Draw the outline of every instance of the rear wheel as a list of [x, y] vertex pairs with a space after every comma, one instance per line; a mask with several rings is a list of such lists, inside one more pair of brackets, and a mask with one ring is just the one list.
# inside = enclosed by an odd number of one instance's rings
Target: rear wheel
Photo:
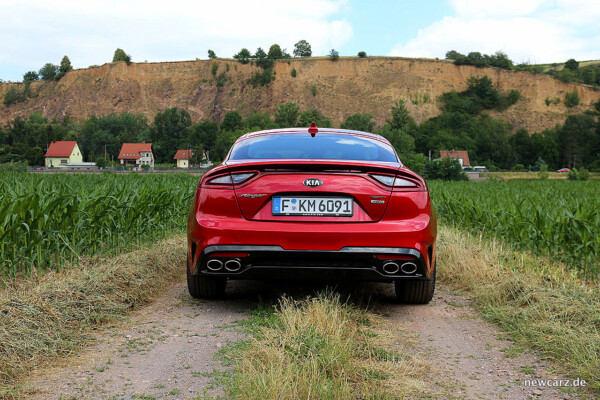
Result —
[[189, 266], [186, 265], [188, 290], [191, 296], [195, 298], [212, 299], [218, 299], [224, 297], [227, 283], [227, 279], [224, 277], [215, 277], [195, 276], [190, 273]]
[[429, 280], [405, 280], [407, 281], [399, 280], [395, 281], [395, 288], [396, 298], [399, 303], [410, 304], [426, 304], [431, 301], [435, 290], [436, 272], [436, 266], [434, 263], [433, 277]]

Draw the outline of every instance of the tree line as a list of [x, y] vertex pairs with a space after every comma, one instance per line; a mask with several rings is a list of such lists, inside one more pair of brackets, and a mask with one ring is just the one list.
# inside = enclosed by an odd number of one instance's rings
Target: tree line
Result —
[[600, 87], [600, 63], [592, 64], [580, 67], [580, 63], [574, 59], [569, 59], [562, 65], [555, 63], [548, 65], [535, 65], [524, 62], [516, 65], [504, 52], [500, 51], [490, 55], [477, 52], [470, 52], [466, 55], [460, 53], [455, 50], [451, 50], [446, 53], [445, 58], [453, 61], [455, 65], [472, 65], [478, 67], [495, 67], [510, 70], [521, 71], [525, 71], [553, 76], [565, 82], [575, 82], [592, 85], [596, 87]]
[[[391, 106], [391, 118], [378, 129], [371, 114], [359, 113], [348, 116], [339, 127], [377, 133], [387, 138], [395, 148], [404, 163], [417, 172], [425, 171], [429, 154], [437, 159], [440, 150], [468, 150], [472, 165], [484, 165], [491, 169], [535, 169], [545, 163], [549, 168], [574, 167], [600, 171], [600, 123], [596, 121], [600, 108], [600, 102], [589, 112], [567, 116], [565, 123], [554, 128], [531, 134], [523, 128], [514, 133], [507, 122], [489, 117], [486, 111], [506, 109], [519, 100], [521, 94], [514, 90], [504, 94], [499, 93], [486, 75], [481, 78], [470, 77], [466, 91], [451, 91], [440, 96], [441, 114], [417, 125], [401, 99]], [[244, 118], [238, 111], [227, 112], [220, 123], [205, 121], [193, 123], [186, 109], [170, 108], [158, 113], [151, 122], [144, 115], [128, 113], [93, 116], [79, 123], [66, 119], [62, 121], [49, 121], [37, 111], [26, 118], [16, 117], [0, 129], [0, 163], [25, 161], [30, 165], [43, 165], [43, 156], [49, 144], [56, 140], [77, 140], [86, 160], [102, 164], [116, 161], [123, 142], [152, 142], [157, 163], [172, 164], [175, 152], [179, 149], [192, 149], [197, 156], [207, 151], [212, 161], [221, 161], [237, 138], [250, 131], [283, 127], [308, 127], [313, 120], [320, 127], [332, 127], [331, 120], [316, 109], [302, 110], [294, 101], [278, 105], [272, 115], [268, 111], [252, 113]]]

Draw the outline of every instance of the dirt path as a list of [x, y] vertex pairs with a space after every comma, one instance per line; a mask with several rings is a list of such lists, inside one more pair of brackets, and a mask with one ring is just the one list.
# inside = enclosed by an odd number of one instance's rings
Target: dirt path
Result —
[[[33, 392], [29, 398], [34, 400], [67, 399], [192, 399], [196, 396], [207, 398], [224, 394], [222, 389], [214, 386], [211, 372], [215, 369], [222, 370], [223, 366], [212, 356], [229, 341], [236, 341], [244, 337], [232, 326], [236, 320], [245, 318], [259, 300], [275, 301], [284, 291], [293, 296], [300, 296], [315, 289], [280, 283], [234, 282], [228, 289], [228, 301], [195, 301], [190, 298], [184, 284], [179, 284], [159, 297], [157, 301], [132, 316], [130, 320], [98, 336], [98, 342], [77, 356], [65, 361], [65, 365], [42, 372], [34, 372], [30, 384]], [[555, 379], [547, 369], [549, 365], [532, 354], [521, 351], [502, 338], [497, 329], [481, 320], [469, 306], [467, 299], [440, 288], [431, 304], [423, 306], [400, 306], [392, 303], [392, 285], [376, 284], [357, 284], [337, 289], [350, 294], [354, 304], [372, 309], [390, 319], [399, 330], [415, 332], [420, 343], [410, 350], [430, 364], [434, 371], [429, 378], [439, 399], [571, 399], [564, 391], [548, 388], [523, 387], [524, 379]]]

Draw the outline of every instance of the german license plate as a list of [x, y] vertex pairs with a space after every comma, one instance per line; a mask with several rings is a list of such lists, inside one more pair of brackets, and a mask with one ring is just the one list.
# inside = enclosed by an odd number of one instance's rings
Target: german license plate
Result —
[[314, 216], [353, 216], [353, 199], [345, 197], [305, 197], [283, 196], [281, 197], [274, 197], [272, 203], [272, 211], [273, 215], [285, 215]]

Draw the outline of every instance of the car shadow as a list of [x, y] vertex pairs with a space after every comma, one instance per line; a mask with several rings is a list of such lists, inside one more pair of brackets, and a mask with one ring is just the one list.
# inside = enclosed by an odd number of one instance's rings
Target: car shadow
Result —
[[389, 283], [344, 281], [317, 282], [284, 280], [249, 280], [237, 281], [233, 280], [228, 282], [225, 300], [237, 303], [245, 304], [247, 308], [253, 309], [259, 305], [271, 304], [276, 306], [282, 298], [288, 297], [295, 300], [299, 300], [324, 294], [339, 295], [341, 300], [361, 309], [373, 311], [380, 307], [395, 303], [394, 285]]

